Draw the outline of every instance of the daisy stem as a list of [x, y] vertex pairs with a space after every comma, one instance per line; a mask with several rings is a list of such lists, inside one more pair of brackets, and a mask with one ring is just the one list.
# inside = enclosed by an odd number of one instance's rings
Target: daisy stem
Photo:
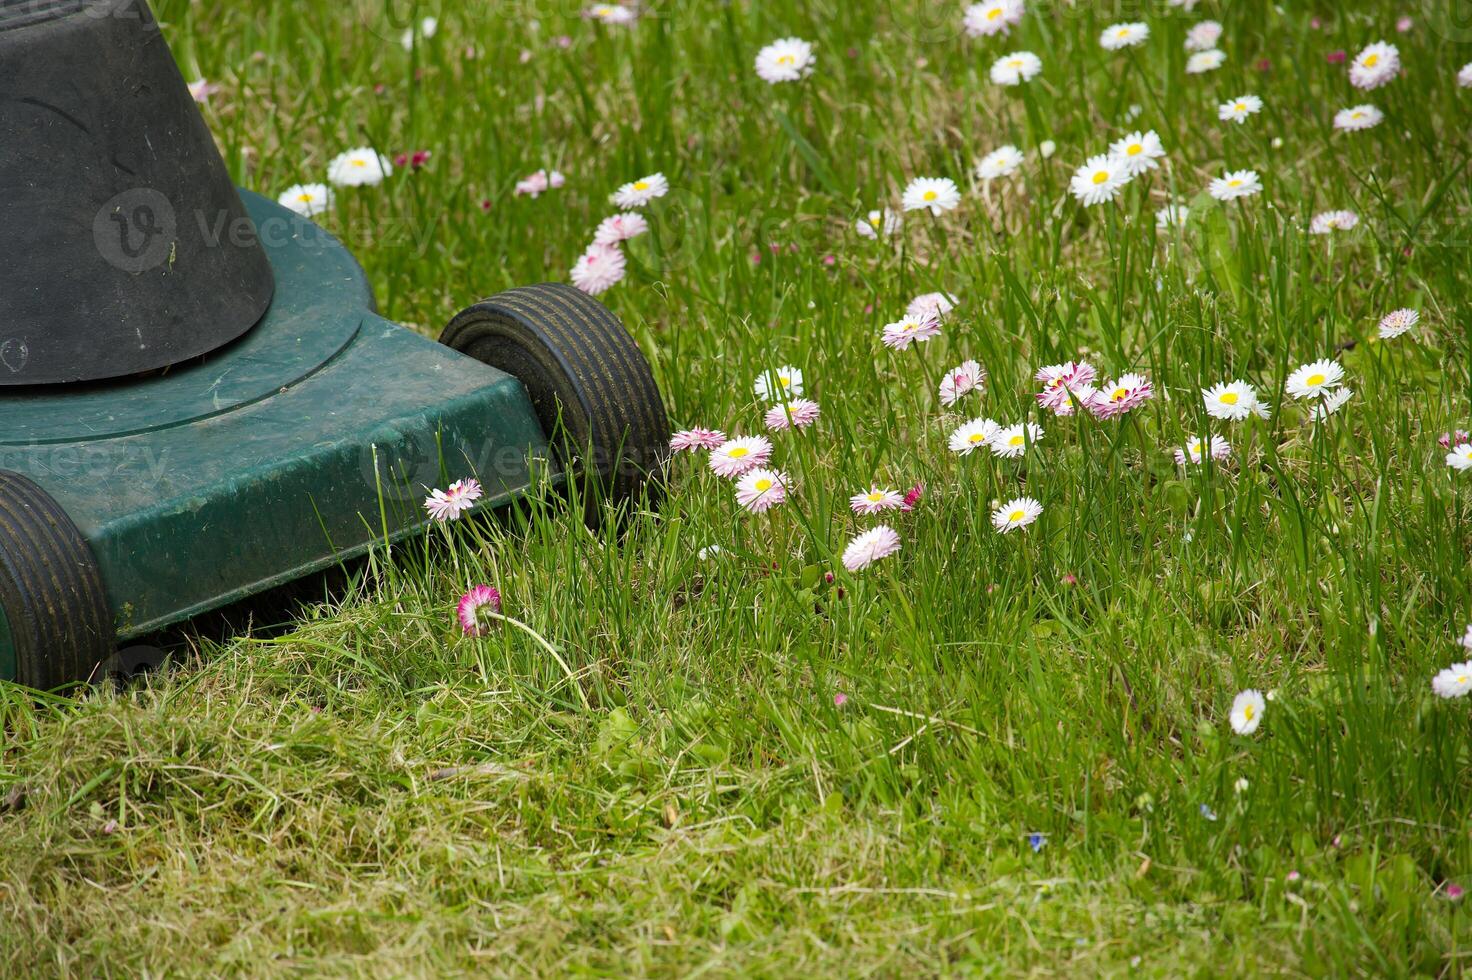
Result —
[[504, 622], [521, 630], [534, 639], [541, 647], [547, 651], [561, 668], [576, 692], [585, 710], [590, 709], [590, 705], [574, 673], [556, 649], [540, 634], [532, 627], [514, 618], [493, 612], [486, 612], [482, 614], [493, 620]]

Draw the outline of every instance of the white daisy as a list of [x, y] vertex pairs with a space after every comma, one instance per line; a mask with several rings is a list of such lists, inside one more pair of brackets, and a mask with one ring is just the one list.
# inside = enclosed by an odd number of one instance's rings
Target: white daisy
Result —
[[1035, 444], [1043, 438], [1044, 434], [1042, 427], [1031, 422], [1016, 424], [1002, 429], [995, 434], [990, 443], [990, 447], [994, 455], [1004, 458], [1019, 458], [1025, 453], [1029, 446]]
[[755, 378], [753, 385], [754, 392], [760, 400], [772, 402], [781, 402], [803, 394], [803, 371], [789, 364], [764, 371]]
[[908, 211], [928, 208], [933, 215], [937, 216], [958, 206], [960, 202], [960, 194], [955, 182], [948, 178], [916, 178], [905, 188], [902, 198], [903, 210]]
[[406, 51], [411, 50], [419, 39], [430, 39], [436, 34], [438, 26], [437, 18], [431, 17], [424, 17], [417, 28], [411, 27], [405, 29], [400, 38], [401, 45]]
[[1440, 697], [1447, 699], [1465, 697], [1472, 689], [1472, 662], [1455, 664], [1439, 672], [1432, 680], [1433, 691]]
[[393, 173], [393, 168], [388, 159], [367, 146], [344, 151], [329, 163], [328, 174], [330, 183], [339, 186], [376, 186]]
[[1286, 393], [1295, 399], [1318, 398], [1340, 385], [1344, 375], [1343, 368], [1335, 361], [1328, 359], [1322, 359], [1302, 366], [1291, 373], [1285, 384]]
[[985, 156], [978, 164], [975, 172], [978, 179], [988, 181], [1009, 176], [1019, 168], [1024, 160], [1024, 154], [1016, 147], [1009, 144], [998, 148]]
[[999, 424], [988, 418], [975, 418], [956, 428], [949, 438], [948, 445], [950, 450], [964, 456], [976, 450], [987, 446], [1000, 430]]
[[330, 209], [334, 202], [334, 195], [330, 188], [322, 183], [295, 185], [287, 189], [278, 199], [279, 203], [301, 216], [310, 217]]
[[1334, 118], [1334, 128], [1343, 131], [1360, 131], [1370, 129], [1382, 122], [1384, 117], [1382, 111], [1368, 103], [1340, 110]]
[[1160, 229], [1184, 229], [1188, 222], [1190, 211], [1189, 206], [1178, 204], [1169, 204], [1156, 211], [1156, 226]]
[[887, 208], [886, 209], [869, 211], [866, 215], [855, 222], [855, 228], [862, 237], [873, 239], [883, 236], [888, 237], [892, 236], [900, 230], [902, 223], [900, 215]]
[[1358, 223], [1359, 219], [1355, 211], [1339, 210], [1320, 213], [1314, 216], [1310, 225], [1310, 233], [1316, 235], [1327, 235], [1336, 230], [1352, 230]]
[[637, 16], [634, 10], [621, 4], [598, 4], [591, 7], [585, 12], [585, 16], [592, 20], [612, 25], [627, 25], [635, 21]]
[[992, 524], [1000, 533], [1008, 533], [1013, 530], [1026, 527], [1036, 521], [1044, 509], [1036, 499], [1029, 497], [1020, 497], [1007, 502], [998, 507], [992, 514]]
[[1459, 472], [1464, 472], [1472, 468], [1472, 442], [1462, 442], [1452, 448], [1445, 457], [1446, 465]]
[[724, 478], [738, 478], [753, 469], [764, 466], [771, 459], [772, 445], [764, 436], [738, 437], [728, 440], [710, 452], [707, 465], [715, 474]]
[[1384, 339], [1391, 339], [1401, 336], [1415, 327], [1419, 321], [1420, 316], [1419, 312], [1413, 309], [1406, 308], [1393, 311], [1385, 316], [1379, 323], [1379, 338]]
[[1310, 419], [1315, 422], [1322, 422], [1340, 410], [1354, 396], [1354, 391], [1347, 387], [1339, 387], [1329, 392], [1320, 399], [1310, 410]]
[[1255, 95], [1244, 95], [1221, 104], [1218, 108], [1218, 118], [1222, 121], [1229, 121], [1243, 124], [1248, 117], [1261, 111], [1263, 107], [1263, 102], [1261, 98]]
[[1148, 39], [1150, 32], [1148, 25], [1142, 22], [1115, 23], [1102, 31], [1099, 42], [1104, 49], [1111, 51], [1141, 45]]
[[1258, 397], [1254, 387], [1240, 380], [1235, 380], [1225, 383], [1220, 383], [1202, 391], [1207, 413], [1214, 418], [1240, 422], [1252, 415], [1257, 404]]
[[642, 208], [657, 198], [665, 196], [669, 190], [668, 181], [662, 173], [656, 173], [623, 185], [611, 196], [612, 202], [623, 208]]
[[1400, 60], [1398, 48], [1383, 41], [1379, 41], [1366, 46], [1356, 57], [1349, 67], [1349, 77], [1352, 85], [1359, 89], [1368, 90], [1375, 89], [1392, 81], [1400, 71]]
[[1472, 88], [1472, 61], [1460, 69], [1457, 75], [1457, 82], [1460, 88]]
[[1111, 144], [1109, 148], [1109, 156], [1122, 164], [1127, 178], [1132, 178], [1148, 170], [1157, 168], [1159, 159], [1166, 155], [1159, 137], [1155, 130], [1146, 132], [1134, 132]]
[[1186, 51], [1205, 51], [1215, 48], [1223, 32], [1222, 24], [1213, 20], [1207, 20], [1195, 24], [1188, 30], [1184, 44]]
[[1029, 51], [1019, 51], [1005, 56], [997, 60], [990, 69], [990, 77], [993, 83], [1003, 86], [1016, 86], [1035, 77], [1042, 69], [1041, 58]]
[[1088, 159], [1086, 163], [1075, 172], [1070, 183], [1070, 191], [1086, 207], [1111, 201], [1129, 180], [1127, 166], [1105, 155], [1097, 155]]
[[1231, 453], [1230, 443], [1221, 436], [1214, 435], [1208, 438], [1198, 436], [1187, 442], [1185, 446], [1174, 451], [1175, 459], [1178, 465], [1186, 466], [1188, 459], [1190, 464], [1199, 465], [1207, 454], [1214, 460], [1219, 461], [1226, 459]]
[[1228, 171], [1221, 177], [1213, 180], [1210, 184], [1208, 190], [1211, 196], [1220, 201], [1227, 201], [1255, 195], [1261, 192], [1262, 185], [1258, 174], [1253, 170]]
[[755, 58], [755, 69], [759, 77], [772, 84], [801, 80], [811, 74], [816, 60], [811, 43], [797, 38], [784, 38], [770, 44], [761, 49]]
[[1184, 73], [1191, 74], [1200, 74], [1215, 70], [1220, 67], [1226, 60], [1226, 54], [1217, 48], [1192, 54], [1187, 60]]
[[1023, 0], [987, 0], [987, 2], [975, 3], [966, 8], [963, 21], [964, 28], [969, 36], [976, 37], [1000, 34], [1005, 36], [1012, 27], [1021, 21], [1024, 11]]
[[1230, 723], [1234, 732], [1243, 735], [1253, 734], [1260, 725], [1266, 704], [1262, 694], [1256, 690], [1249, 689], [1241, 692], [1234, 699], [1230, 714]]
[[903, 495], [892, 489], [883, 488], [876, 485], [851, 496], [850, 501], [851, 509], [858, 515], [872, 515], [886, 510], [900, 508], [903, 504]]

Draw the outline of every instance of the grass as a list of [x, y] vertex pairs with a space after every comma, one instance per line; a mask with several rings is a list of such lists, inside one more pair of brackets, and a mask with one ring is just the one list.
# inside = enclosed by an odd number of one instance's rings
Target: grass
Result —
[[[1472, 264], [1466, 116], [1472, 93], [1454, 85], [1472, 39], [1440, 5], [1420, 5], [1411, 31], [1396, 33], [1397, 4], [1148, 6], [1153, 39], [1129, 53], [1100, 50], [1105, 5], [1034, 4], [1011, 40], [960, 37], [960, 3], [657, 1], [632, 30], [590, 24], [572, 3], [300, 3], [166, 3], [156, 7], [184, 74], [221, 85], [205, 112], [238, 182], [274, 196], [352, 145], [433, 152], [428, 167], [341, 195], [323, 223], [355, 249], [388, 316], [434, 335], [460, 306], [509, 286], [565, 277], [619, 184], [660, 169], [675, 189], [649, 209], [653, 233], [630, 244], [630, 277], [604, 297], [647, 352], [676, 422], [759, 432], [750, 379], [775, 364], [799, 365], [824, 415], [815, 431], [778, 437], [778, 461], [801, 481], [792, 505], [751, 517], [697, 460], [676, 460], [669, 501], [620, 537], [583, 531], [574, 510], [530, 506], [385, 552], [282, 629], [195, 644], [180, 666], [130, 689], [51, 696], [1, 689], [0, 960], [7, 975], [594, 973], [656, 975], [1044, 973], [1461, 975], [1472, 939], [1467, 910], [1444, 890], [1472, 876], [1469, 703], [1433, 698], [1429, 678], [1456, 659], [1469, 607], [1472, 502], [1435, 437], [1468, 421]], [[1160, 396], [1120, 422], [1040, 417], [1047, 436], [1022, 463], [948, 453], [946, 434], [967, 417], [1036, 418], [1034, 369], [1077, 356], [1152, 376]], [[897, 556], [851, 576], [835, 560], [857, 528], [845, 498], [873, 481], [928, 487]], [[1158, 129], [1169, 161], [1110, 205], [1082, 210], [1066, 193], [1073, 168], [1132, 127]], [[951, 176], [967, 191], [961, 210], [937, 219], [911, 213], [896, 240], [862, 241], [851, 221], [920, 175]], [[945, 289], [962, 300], [941, 339], [900, 354], [881, 349], [877, 333], [916, 293]], [[1337, 355], [1357, 396], [1324, 425], [1280, 393], [1292, 367]], [[572, 677], [526, 632], [459, 637], [453, 602], [476, 581], [502, 589], [507, 610], [557, 649]], [[1385, 37], [1400, 46], [1406, 76], [1366, 96], [1325, 55]], [[769, 88], [750, 69], [757, 48], [787, 34], [815, 42], [819, 69], [803, 83]], [[1209, 423], [1197, 390], [1239, 376], [1270, 395], [1271, 422]], [[1221, 20], [1228, 63], [1214, 74], [1184, 76], [1183, 32], [1203, 16]], [[945, 412], [933, 394], [940, 372], [968, 356], [990, 371], [986, 394]], [[1233, 462], [1181, 471], [1169, 449], [1206, 426], [1233, 439]], [[1201, 194], [1211, 176], [1244, 166], [1263, 174], [1264, 194], [1223, 208]], [[1045, 74], [1019, 91], [986, 80], [993, 58], [1019, 47], [1042, 55]], [[991, 502], [1025, 493], [1046, 505], [1039, 524], [1006, 537], [990, 529]], [[973, 187], [974, 161], [1007, 141], [1030, 154], [1014, 180]], [[1234, 736], [1226, 717], [1236, 691], [1277, 691], [1255, 735]], [[1381, 105], [1387, 122], [1359, 135], [1332, 132], [1333, 112], [1364, 100]], [[514, 181], [547, 165], [567, 173], [567, 186], [535, 200], [512, 196]], [[1312, 213], [1355, 209], [1361, 226], [1327, 240], [1304, 233]], [[1374, 341], [1379, 316], [1405, 305], [1422, 311], [1416, 335]], [[1217, 122], [1216, 104], [1252, 91], [1267, 108], [1242, 127]], [[1154, 213], [1170, 199], [1194, 208], [1183, 232], [1156, 231]], [[440, 28], [410, 54], [398, 42], [405, 24], [432, 13]]]

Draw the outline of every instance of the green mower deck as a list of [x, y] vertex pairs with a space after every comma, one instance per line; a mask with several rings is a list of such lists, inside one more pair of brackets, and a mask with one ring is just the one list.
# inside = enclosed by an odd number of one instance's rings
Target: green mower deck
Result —
[[[473, 476], [484, 485], [483, 509], [505, 503], [540, 479], [561, 479], [548, 443], [548, 416], [585, 397], [587, 365], [571, 364], [576, 398], [560, 393], [554, 406], [546, 382], [524, 381], [441, 344], [377, 317], [371, 290], [353, 256], [321, 228], [254, 194], [242, 194], [275, 273], [275, 296], [264, 318], [241, 339], [210, 356], [149, 376], [121, 382], [0, 390], [0, 469], [28, 478], [56, 503], [84, 539], [100, 578], [111, 623], [107, 644], [135, 638], [312, 572], [426, 526], [423, 498], [428, 489]], [[0, 606], [0, 677], [43, 687], [88, 671], [85, 661], [50, 673], [26, 667], [15, 632], [36, 623], [10, 624]], [[58, 522], [0, 498], [0, 562], [22, 549]], [[562, 295], [566, 287], [530, 287], [510, 307], [496, 306], [493, 321], [536, 320], [544, 300], [584, 316], [583, 299]], [[620, 437], [651, 442], [666, 430], [662, 406], [646, 411], [653, 429]], [[86, 587], [64, 582], [51, 601], [84, 602]], [[56, 579], [70, 559], [45, 559], [33, 577]], [[590, 345], [591, 364], [616, 359]]]

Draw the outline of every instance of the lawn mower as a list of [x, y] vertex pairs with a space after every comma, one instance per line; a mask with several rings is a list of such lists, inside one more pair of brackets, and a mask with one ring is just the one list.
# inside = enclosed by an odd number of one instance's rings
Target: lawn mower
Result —
[[594, 299], [560, 283], [518, 287], [468, 307], [452, 319], [437, 342], [379, 317], [366, 275], [342, 244], [314, 223], [263, 197], [236, 188], [148, 6], [141, 0], [0, 0], [0, 220], [10, 237], [0, 273], [0, 678], [47, 690], [98, 676], [124, 643], [323, 569], [425, 528], [424, 494], [460, 478], [476, 478], [485, 490], [477, 508], [495, 508], [547, 484], [575, 485], [602, 499], [589, 518], [637, 505], [656, 490], [669, 435], [665, 410], [647, 361], [615, 316]]

